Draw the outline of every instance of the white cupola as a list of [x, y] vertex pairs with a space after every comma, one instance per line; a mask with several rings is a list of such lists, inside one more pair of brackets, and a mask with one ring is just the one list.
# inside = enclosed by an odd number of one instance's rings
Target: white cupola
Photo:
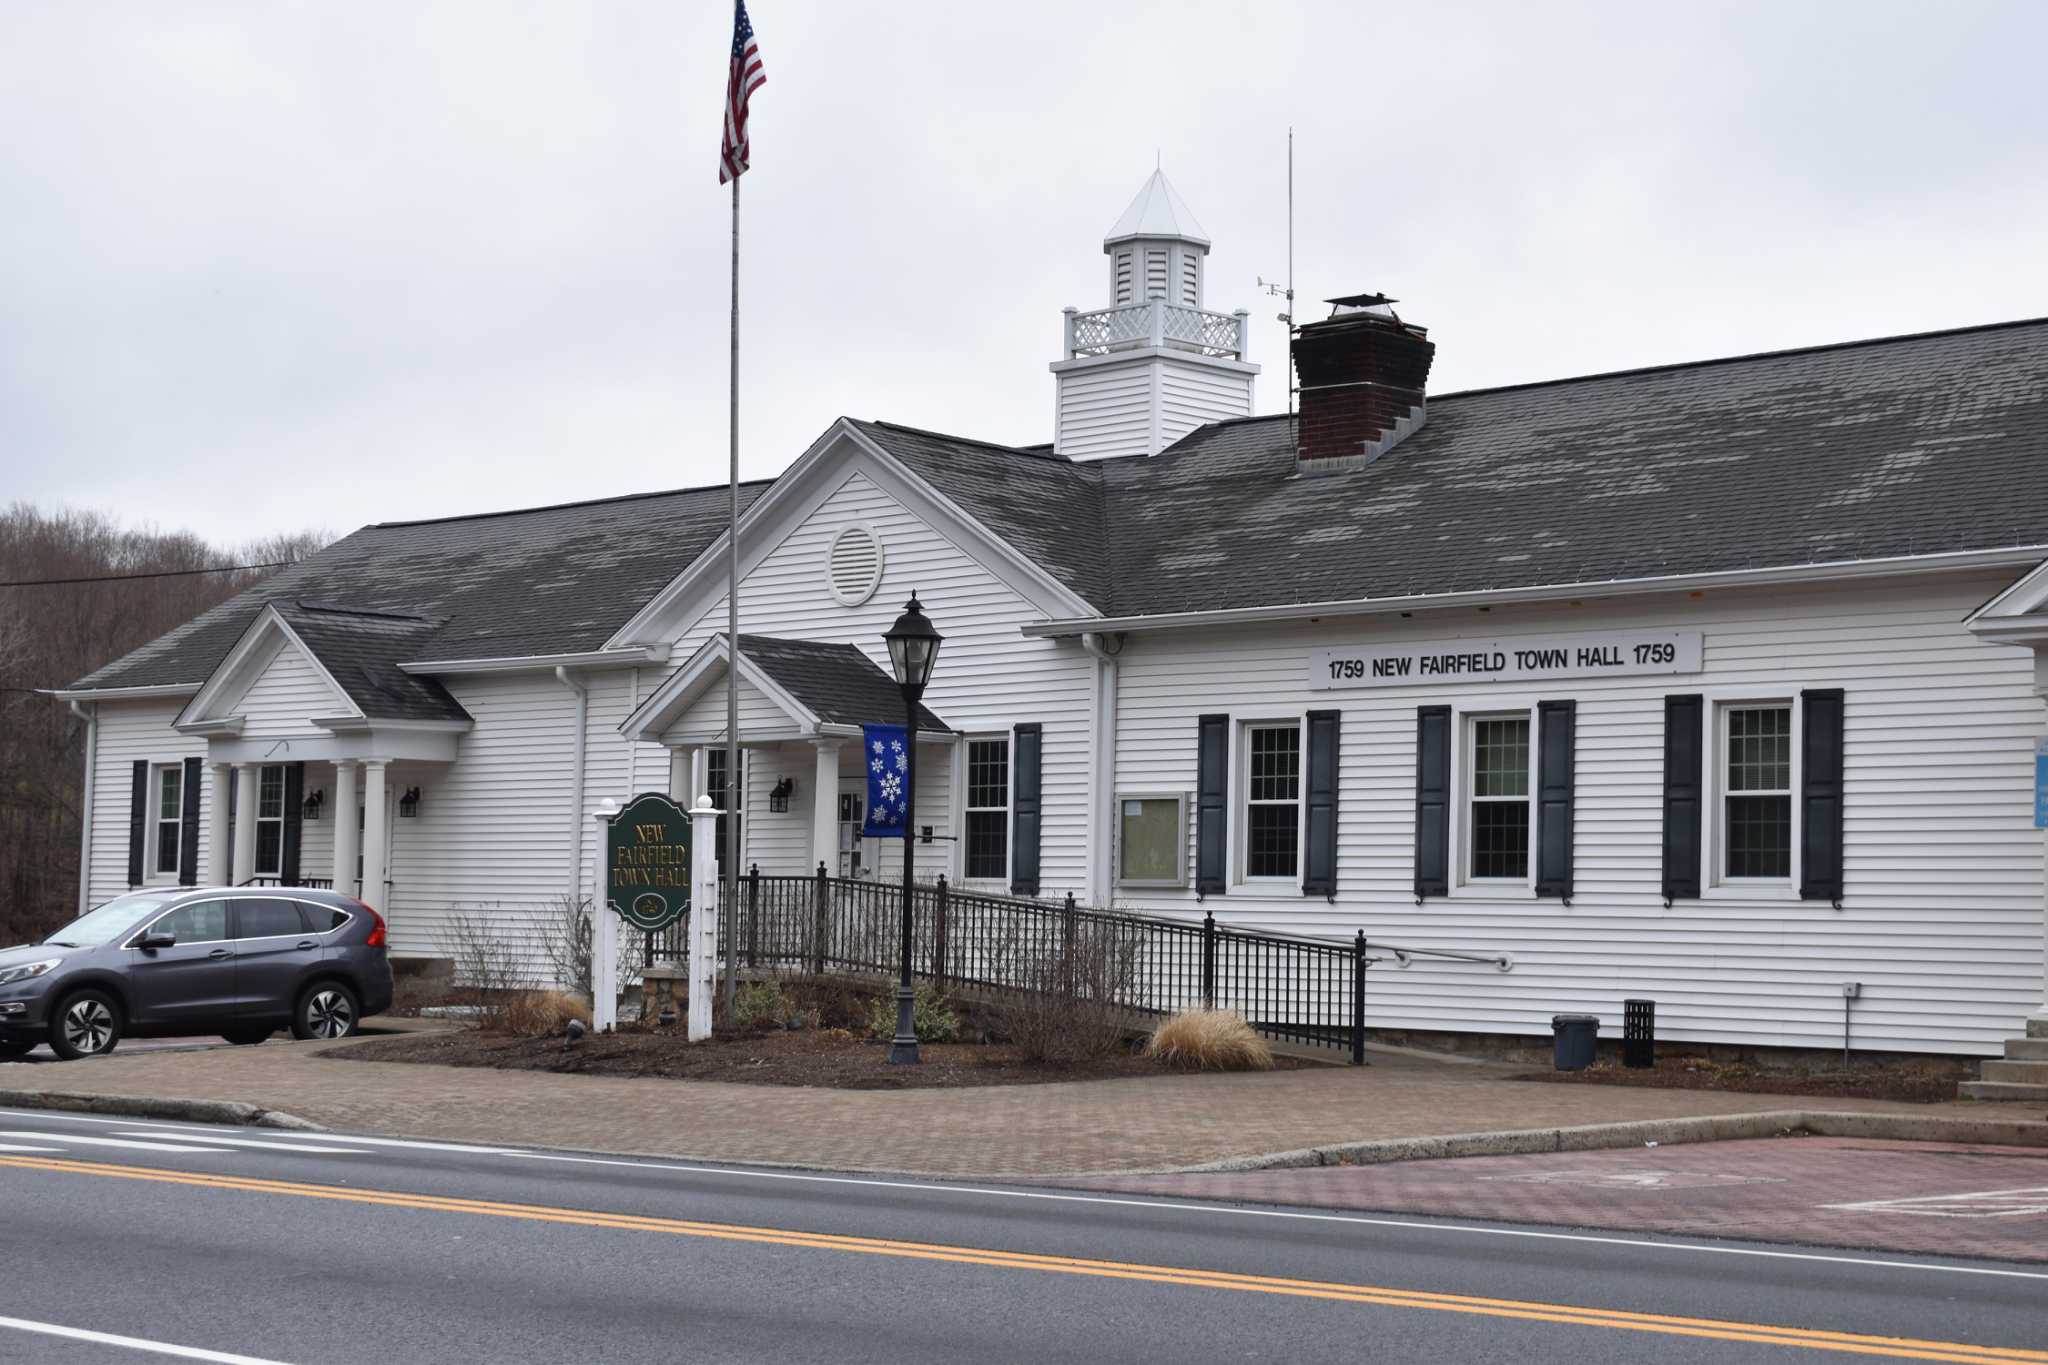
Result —
[[1110, 267], [1110, 306], [1089, 311], [1065, 309], [1065, 358], [1050, 365], [1058, 386], [1055, 450], [1077, 460], [1155, 453], [1197, 427], [1216, 420], [1251, 414], [1256, 367], [1245, 360], [1248, 315], [1213, 313], [1203, 309], [1203, 273], [1211, 241], [1162, 172], [1156, 169], [1102, 242]]

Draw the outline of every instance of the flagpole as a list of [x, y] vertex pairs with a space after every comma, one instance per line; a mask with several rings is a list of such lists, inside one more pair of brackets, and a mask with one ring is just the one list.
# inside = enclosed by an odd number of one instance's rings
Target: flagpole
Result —
[[732, 210], [730, 362], [730, 437], [728, 559], [728, 631], [727, 746], [725, 806], [729, 813], [724, 853], [725, 956], [726, 968], [722, 985], [726, 1019], [734, 1018], [737, 962], [737, 936], [736, 931], [744, 774], [741, 769], [738, 724], [739, 658], [738, 603], [740, 580], [738, 534], [739, 512], [739, 346], [740, 174], [731, 176]]

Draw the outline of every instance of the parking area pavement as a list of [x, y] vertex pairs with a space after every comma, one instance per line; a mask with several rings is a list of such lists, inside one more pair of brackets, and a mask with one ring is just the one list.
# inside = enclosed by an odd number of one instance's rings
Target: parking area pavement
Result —
[[1657, 1147], [1262, 1171], [1116, 1176], [1060, 1182], [1096, 1191], [1383, 1213], [1402, 1213], [1887, 1250], [1896, 1252], [2048, 1262], [2048, 1150], [1936, 1143], [1879, 1141], [1806, 1136]]

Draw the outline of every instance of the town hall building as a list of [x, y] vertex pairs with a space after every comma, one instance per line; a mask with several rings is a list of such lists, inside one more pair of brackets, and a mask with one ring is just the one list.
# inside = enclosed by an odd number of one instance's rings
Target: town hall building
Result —
[[862, 839], [861, 725], [902, 719], [881, 636], [914, 590], [947, 640], [919, 719], [917, 872], [970, 889], [1466, 953], [1499, 965], [1417, 958], [1373, 971], [1369, 1025], [1414, 1034], [1544, 1035], [1560, 1011], [1619, 1021], [1624, 998], [1655, 998], [1662, 1038], [1773, 1048], [1858, 1048], [1981, 1056], [2048, 1022], [2040, 765], [2048, 710], [2048, 319], [1454, 393], [1428, 389], [1437, 341], [1405, 305], [1362, 293], [1296, 329], [1297, 414], [1258, 416], [1245, 315], [1208, 309], [1207, 235], [1158, 173], [1105, 237], [1105, 302], [1065, 312], [1051, 443], [1022, 448], [850, 417], [834, 423], [775, 480], [743, 486], [739, 648], [727, 639], [724, 487], [368, 527], [57, 693], [89, 723], [83, 905], [151, 884], [329, 880], [386, 913], [395, 955], [443, 956], [451, 917], [480, 912], [518, 936], [561, 896], [589, 898], [593, 807], [654, 788], [685, 798], [723, 787], [727, 673], [738, 669], [743, 861], [770, 874], [899, 877], [901, 841]]

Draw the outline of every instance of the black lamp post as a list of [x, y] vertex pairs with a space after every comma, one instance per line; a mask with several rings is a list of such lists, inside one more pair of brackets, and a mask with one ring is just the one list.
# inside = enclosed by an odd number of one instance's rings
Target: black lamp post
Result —
[[904, 798], [903, 865], [900, 972], [897, 994], [898, 1020], [889, 1058], [891, 1064], [917, 1064], [920, 1060], [914, 1015], [914, 991], [912, 983], [913, 917], [914, 796], [918, 704], [932, 673], [942, 636], [935, 630], [914, 593], [903, 613], [884, 636], [895, 677], [905, 701], [907, 762]]

